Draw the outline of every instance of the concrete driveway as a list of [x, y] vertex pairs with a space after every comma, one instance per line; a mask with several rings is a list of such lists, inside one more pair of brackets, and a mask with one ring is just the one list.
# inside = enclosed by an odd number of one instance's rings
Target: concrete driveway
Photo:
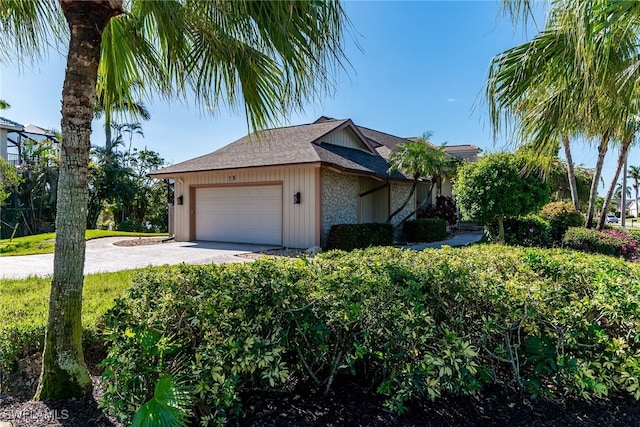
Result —
[[[265, 246], [245, 244], [206, 242], [175, 242], [159, 244], [135, 246], [117, 246], [112, 243], [123, 240], [131, 240], [131, 237], [113, 237], [88, 240], [87, 244], [84, 274], [115, 271], [146, 267], [150, 265], [179, 264], [179, 263], [198, 264], [234, 262], [243, 262], [247, 260], [236, 255], [263, 251], [278, 248], [273, 246]], [[53, 253], [42, 255], [14, 256], [0, 257], [0, 279], [7, 278], [23, 278], [31, 276], [51, 276], [53, 272]]]

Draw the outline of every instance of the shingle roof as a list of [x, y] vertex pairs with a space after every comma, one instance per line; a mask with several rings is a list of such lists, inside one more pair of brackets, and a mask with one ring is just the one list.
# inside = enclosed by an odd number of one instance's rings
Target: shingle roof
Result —
[[0, 117], [0, 127], [3, 128], [14, 130], [23, 130], [24, 126], [21, 124], [5, 118], [4, 117]]
[[399, 143], [405, 141], [407, 139], [396, 136], [375, 130], [367, 128], [362, 126], [358, 126], [363, 135], [378, 146], [384, 146], [391, 150]]
[[470, 144], [462, 144], [460, 145], [446, 145], [445, 147], [445, 151], [448, 152], [455, 153], [453, 152], [470, 151], [474, 151], [478, 153], [484, 151], [480, 148], [474, 145]]
[[[286, 127], [268, 130], [246, 136], [209, 154], [202, 156], [153, 172], [151, 176], [176, 174], [180, 173], [294, 164], [317, 163], [333, 166], [346, 171], [369, 174], [386, 177], [389, 166], [384, 157], [374, 153], [356, 149], [321, 143], [322, 137], [343, 127], [351, 127], [356, 133], [359, 129], [348, 119], [339, 120], [322, 117], [323, 120], [310, 124]], [[403, 175], [395, 173], [390, 178], [397, 179], [404, 179]]]

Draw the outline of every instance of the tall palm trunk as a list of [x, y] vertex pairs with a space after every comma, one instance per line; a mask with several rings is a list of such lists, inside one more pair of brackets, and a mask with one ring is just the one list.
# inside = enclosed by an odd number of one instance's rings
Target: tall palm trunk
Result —
[[577, 186], [575, 175], [574, 166], [570, 146], [570, 142], [569, 138], [567, 134], [562, 134], [562, 142], [564, 149], [567, 162], [567, 174], [571, 195], [572, 201], [575, 208], [579, 211], [581, 207], [580, 202], [578, 197]]
[[606, 131], [603, 136], [600, 144], [598, 148], [598, 157], [591, 185], [590, 191], [589, 204], [586, 222], [585, 225], [586, 228], [592, 228], [593, 224], [593, 217], [595, 209], [595, 205], [597, 194], [597, 189], [603, 167], [605, 156], [607, 152], [610, 135], [610, 132]]
[[[633, 139], [631, 136], [622, 142], [616, 168], [614, 175], [607, 192], [605, 198], [602, 210], [596, 227], [600, 230], [604, 227], [608, 206], [611, 199], [615, 190], [615, 187], [619, 176], [627, 157], [628, 150], [630, 146]], [[623, 186], [622, 191], [624, 195], [626, 190]], [[624, 209], [624, 206], [621, 207]]]
[[[401, 206], [389, 215], [387, 220], [386, 222], [387, 224], [391, 224], [394, 217], [400, 213], [408, 204], [411, 200], [412, 199], [415, 192], [418, 184], [418, 180], [414, 179], [411, 190], [409, 194]], [[413, 214], [413, 213], [409, 215], [409, 216]], [[408, 217], [404, 219], [406, 220]]]
[[[638, 198], [639, 194], [638, 181], [635, 181], [634, 185], [635, 195], [634, 206], [633, 204], [635, 211], [635, 216], [637, 219], [639, 215], [640, 217], [640, 209], [638, 209]], [[633, 226], [633, 221], [632, 224]]]
[[81, 342], [82, 336], [81, 314], [87, 201], [88, 197], [87, 176], [91, 128], [96, 95], [97, 71], [100, 58], [100, 47], [103, 30], [111, 18], [122, 12], [122, 0], [103, 0], [83, 1], [59, 0], [70, 29], [70, 40], [65, 78], [62, 95], [62, 140], [60, 154], [60, 168], [56, 225], [57, 235], [54, 258], [54, 270], [51, 289], [42, 371], [35, 399], [59, 399], [84, 396], [93, 388], [84, 360]]

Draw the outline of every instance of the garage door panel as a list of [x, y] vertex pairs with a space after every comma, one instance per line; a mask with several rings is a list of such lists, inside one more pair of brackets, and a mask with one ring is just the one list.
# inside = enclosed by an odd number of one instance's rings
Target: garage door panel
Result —
[[209, 188], [200, 188], [196, 190], [196, 239], [201, 240], [280, 245], [282, 233], [282, 195], [281, 186], [270, 186]]

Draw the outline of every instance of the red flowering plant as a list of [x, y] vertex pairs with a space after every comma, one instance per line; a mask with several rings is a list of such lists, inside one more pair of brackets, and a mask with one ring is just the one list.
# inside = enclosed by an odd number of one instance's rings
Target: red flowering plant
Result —
[[563, 246], [581, 251], [622, 257], [629, 260], [638, 258], [637, 241], [627, 232], [622, 230], [612, 229], [601, 231], [575, 227], [568, 230], [563, 240]]

